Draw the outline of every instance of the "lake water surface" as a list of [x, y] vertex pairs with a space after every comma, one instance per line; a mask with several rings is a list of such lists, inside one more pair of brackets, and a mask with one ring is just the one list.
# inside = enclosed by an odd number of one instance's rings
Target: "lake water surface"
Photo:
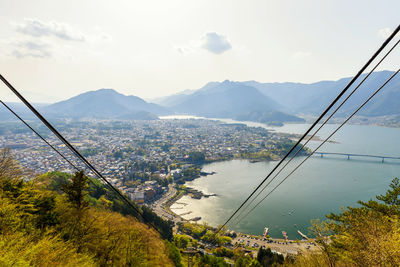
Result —
[[[299, 239], [295, 225], [304, 233], [308, 233], [311, 218], [324, 218], [325, 214], [332, 212], [340, 212], [341, 207], [356, 206], [357, 200], [367, 200], [385, 192], [391, 180], [396, 177], [400, 177], [400, 160], [386, 160], [383, 164], [380, 159], [373, 159], [361, 158], [348, 160], [342, 156], [326, 156], [322, 158], [313, 156], [305, 163], [257, 208], [238, 224], [234, 223], [227, 225], [229, 229], [255, 234], [262, 234], [264, 227], [269, 227], [271, 237], [282, 237], [281, 231], [286, 231], [290, 239]], [[203, 171], [210, 172], [214, 171], [218, 174], [206, 176], [186, 183], [186, 185], [210, 194], [214, 193], [219, 196], [198, 200], [185, 196], [171, 207], [176, 213], [180, 214], [192, 211], [184, 218], [192, 218], [196, 216], [201, 216], [202, 220], [214, 226], [224, 223], [227, 219], [256, 186], [261, 182], [277, 162], [265, 162], [251, 163], [246, 160], [233, 160], [224, 162], [219, 162], [203, 165]], [[400, 129], [371, 126], [348, 125], [344, 127], [331, 139], [339, 143], [326, 143], [318, 151], [394, 156], [400, 158]], [[289, 124], [282, 127], [276, 127], [272, 129], [280, 132], [295, 133], [303, 133], [310, 126], [306, 124]], [[288, 165], [288, 170], [281, 173], [267, 189], [271, 189], [305, 157], [298, 157]], [[318, 136], [324, 139], [337, 125], [327, 125]], [[310, 148], [316, 147], [321, 142], [313, 141], [309, 143]]]

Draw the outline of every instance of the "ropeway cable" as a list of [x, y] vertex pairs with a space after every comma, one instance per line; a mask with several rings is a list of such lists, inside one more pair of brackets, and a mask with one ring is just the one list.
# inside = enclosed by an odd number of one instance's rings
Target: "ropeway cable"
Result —
[[69, 160], [58, 150], [51, 144], [41, 135], [35, 130], [24, 120], [15, 112], [6, 104], [1, 100], [0, 99], [0, 103], [6, 108], [16, 117], [33, 132], [43, 141], [49, 146], [60, 156], [72, 166], [76, 171], [80, 171], [80, 169]]
[[340, 129], [362, 108], [377, 94], [380, 90], [396, 76], [400, 70], [399, 68], [390, 78], [386, 80], [384, 84], [377, 89], [368, 99], [364, 101], [362, 105], [361, 105], [333, 132], [316, 148], [294, 169], [279, 183], [265, 196], [236, 223], [239, 223], [245, 218], [260, 204], [273, 192], [288, 178], [306, 161], [323, 145]]
[[90, 162], [75, 149], [54, 127], [34, 108], [15, 88], [0, 74], [0, 78], [11, 91], [31, 110], [46, 126], [48, 128], [56, 135], [58, 139], [64, 143], [92, 172], [99, 178], [103, 180], [123, 201], [137, 213], [140, 217], [157, 231], [161, 235], [160, 230], [149, 221], [147, 221], [136, 207], [117, 189], [98, 171], [94, 167]]
[[[59, 155], [71, 165], [75, 170], [79, 172], [81, 170], [69, 160], [58, 150], [52, 145], [49, 142], [24, 120], [10, 107], [1, 100], [0, 99], [0, 103], [5, 107], [16, 117], [25, 125], [32, 131], [42, 140], [49, 146]], [[98, 187], [98, 184], [94, 183], [90, 178], [89, 181], [90, 182], [95, 186]]]
[[328, 112], [336, 103], [346, 92], [365, 70], [381, 52], [400, 30], [400, 24], [393, 32], [385, 41], [381, 46], [373, 55], [364, 65], [345, 87], [329, 105], [322, 113], [317, 119], [296, 143], [278, 163], [263, 180], [252, 192], [242, 203], [235, 211], [227, 220], [226, 222], [217, 229], [216, 233], [220, 232], [223, 227], [227, 225], [227, 224], [258, 190], [272, 174], [293, 151], [310, 132]]
[[384, 56], [364, 78], [354, 89], [342, 102], [329, 116], [319, 127], [306, 141], [297, 151], [285, 164], [268, 182], [257, 194], [251, 201], [247, 203], [245, 207], [240, 211], [236, 218], [239, 222], [241, 216], [245, 211], [259, 196], [274, 180], [286, 167], [302, 150], [314, 137], [321, 129], [333, 116], [358, 89], [364, 82], [382, 62], [393, 50], [398, 44], [399, 44], [400, 40], [400, 38]]
[[[4, 102], [0, 100], [1, 104], [5, 107], [17, 118], [33, 132], [42, 140], [49, 146], [59, 155], [71, 165], [75, 170], [79, 172], [80, 170], [78, 167], [69, 160], [67, 159], [65, 155], [64, 155], [57, 149], [52, 145], [41, 135], [31, 126], [24, 120], [10, 107]], [[98, 187], [98, 185], [94, 183], [90, 178], [89, 181], [89, 182]]]

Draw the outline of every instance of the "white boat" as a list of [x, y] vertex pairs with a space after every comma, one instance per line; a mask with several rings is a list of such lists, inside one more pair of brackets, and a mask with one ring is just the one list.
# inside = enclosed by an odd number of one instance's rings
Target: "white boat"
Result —
[[306, 235], [301, 232], [299, 231], [301, 230], [297, 230], [298, 234], [304, 238], [308, 240], [309, 239]]
[[266, 236], [268, 233], [269, 228], [267, 227], [265, 228], [264, 229], [264, 234], [263, 238], [266, 238]]
[[286, 241], [288, 240], [287, 233], [284, 231], [282, 231], [282, 233]]

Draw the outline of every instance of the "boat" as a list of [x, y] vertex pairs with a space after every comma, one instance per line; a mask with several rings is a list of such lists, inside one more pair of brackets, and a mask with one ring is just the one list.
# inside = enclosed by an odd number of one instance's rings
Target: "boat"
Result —
[[263, 237], [265, 240], [267, 233], [268, 235], [268, 232], [269, 228], [267, 227], [264, 228], [264, 233]]
[[284, 231], [282, 231], [282, 233], [286, 241], [288, 241], [287, 233]]
[[301, 230], [297, 230], [298, 234], [304, 238], [308, 240], [309, 239], [306, 235], [301, 232], [299, 231]]

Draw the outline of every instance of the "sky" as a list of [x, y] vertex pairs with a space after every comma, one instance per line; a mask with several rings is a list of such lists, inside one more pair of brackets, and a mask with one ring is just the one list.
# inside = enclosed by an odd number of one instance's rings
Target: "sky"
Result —
[[[297, 82], [310, 83], [322, 80], [333, 80], [354, 75], [396, 27], [399, 22], [400, 1], [330, 0], [248, 0], [244, 1], [228, 0], [154, 0], [139, 1], [71, 0], [67, 1], [49, 0], [0, 0], [0, 73], [31, 101], [47, 103], [63, 100], [81, 93], [102, 88], [112, 88], [123, 94], [134, 95], [147, 99], [169, 95], [188, 89], [197, 89], [212, 81], [232, 80], [237, 81], [255, 80], [261, 82]], [[400, 62], [400, 52], [396, 51], [380, 69], [395, 70]], [[15, 100], [4, 85], [0, 85], [0, 99], [7, 101]]]

